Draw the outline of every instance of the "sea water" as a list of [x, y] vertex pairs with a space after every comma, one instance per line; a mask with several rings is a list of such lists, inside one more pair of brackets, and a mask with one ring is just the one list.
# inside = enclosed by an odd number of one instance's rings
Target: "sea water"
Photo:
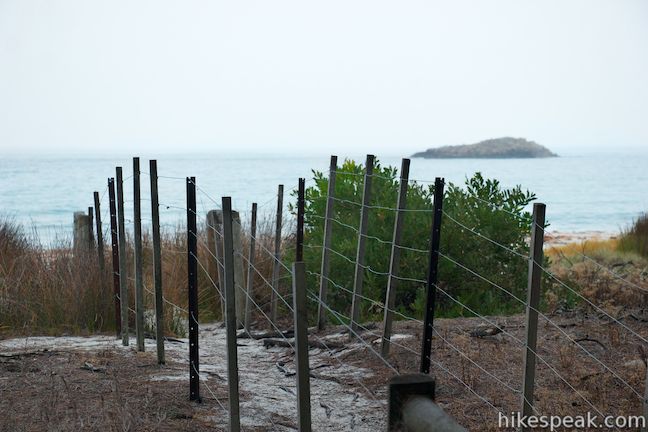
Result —
[[[648, 211], [648, 152], [641, 154], [576, 154], [544, 159], [411, 159], [410, 178], [432, 183], [435, 177], [444, 177], [448, 183], [462, 184], [467, 177], [478, 171], [488, 178], [498, 179], [505, 188], [519, 185], [537, 195], [537, 201], [547, 204], [547, 218], [553, 231], [566, 232], [599, 231], [612, 234], [627, 226], [644, 211]], [[108, 224], [108, 208], [107, 177], [115, 177], [115, 166], [122, 166], [124, 171], [124, 191], [127, 226], [132, 219], [133, 198], [132, 159], [99, 157], [13, 157], [0, 159], [0, 217], [12, 219], [38, 235], [44, 243], [50, 244], [58, 238], [69, 237], [72, 230], [73, 211], [86, 211], [93, 203], [93, 190], [100, 193], [104, 225]], [[285, 203], [295, 202], [295, 198], [288, 193], [295, 188], [299, 177], [312, 178], [312, 170], [328, 172], [328, 156], [314, 157], [215, 155], [157, 156], [158, 163], [160, 214], [162, 223], [169, 226], [186, 220], [186, 176], [195, 176], [199, 190], [197, 196], [199, 214], [218, 207], [222, 196], [231, 196], [235, 207], [246, 219], [252, 202], [259, 202], [259, 213], [271, 214], [276, 208], [277, 184], [284, 184], [286, 191]], [[150, 219], [148, 159], [141, 158], [142, 212], [144, 226]], [[400, 157], [377, 157], [383, 165], [400, 166]], [[364, 155], [339, 156], [339, 164], [346, 156], [364, 164]]]

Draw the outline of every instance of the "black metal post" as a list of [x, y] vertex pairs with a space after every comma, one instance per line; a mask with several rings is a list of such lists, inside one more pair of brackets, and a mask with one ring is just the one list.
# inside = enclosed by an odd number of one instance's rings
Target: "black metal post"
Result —
[[296, 262], [302, 262], [303, 260], [304, 227], [305, 196], [305, 179], [300, 177], [299, 182], [298, 190], [297, 213], [297, 220], [296, 253]]
[[187, 186], [187, 229], [188, 261], [188, 294], [189, 316], [189, 346], [190, 368], [190, 400], [195, 400], [200, 401], [199, 380], [199, 357], [198, 334], [198, 304], [197, 281], [197, 233], [196, 210], [196, 194], [195, 177], [186, 178]]
[[121, 337], [121, 307], [119, 298], [120, 286], [119, 263], [118, 237], [117, 218], [114, 178], [109, 178], [108, 181], [109, 203], [110, 214], [111, 236], [112, 259], [113, 279], [113, 287], [115, 310], [115, 315], [116, 331], [117, 337]]
[[429, 263], [427, 285], [427, 297], [424, 324], [420, 372], [426, 374], [430, 373], [430, 361], [433, 330], [433, 325], [436, 296], [436, 286], [438, 282], [438, 271], [439, 251], [442, 216], [442, 209], [444, 189], [444, 180], [438, 177], [435, 179], [434, 200], [434, 210], [430, 246]]

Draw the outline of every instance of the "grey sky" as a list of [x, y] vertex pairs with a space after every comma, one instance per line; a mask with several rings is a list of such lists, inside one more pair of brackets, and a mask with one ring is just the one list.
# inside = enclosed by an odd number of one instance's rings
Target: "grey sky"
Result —
[[642, 0], [524, 1], [393, 1], [175, 1], [0, 0], [0, 151], [6, 153], [66, 152], [81, 148], [87, 152], [162, 151], [166, 152], [195, 151], [328, 153], [335, 152], [403, 155], [434, 146], [472, 142], [504, 135], [525, 136], [560, 152], [619, 147], [648, 148], [648, 2]]

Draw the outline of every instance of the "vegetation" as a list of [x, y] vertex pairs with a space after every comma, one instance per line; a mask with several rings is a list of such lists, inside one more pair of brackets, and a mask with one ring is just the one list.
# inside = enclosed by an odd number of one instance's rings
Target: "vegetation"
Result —
[[522, 138], [502, 137], [504, 138], [490, 139], [474, 144], [447, 146], [436, 148], [432, 148], [425, 151], [414, 154], [413, 157], [434, 158], [539, 158], [554, 157], [558, 156], [545, 147], [532, 141]]
[[[444, 217], [441, 239], [441, 249], [443, 254], [523, 299], [526, 295], [527, 261], [514, 253], [526, 254], [528, 250], [527, 241], [531, 224], [531, 215], [524, 208], [535, 199], [535, 195], [518, 187], [504, 189], [497, 180], [487, 179], [477, 173], [462, 186], [447, 184], [444, 195]], [[351, 304], [358, 234], [364, 179], [364, 166], [347, 159], [338, 169], [335, 191], [335, 222], [333, 226], [330, 278], [338, 286], [331, 286], [327, 302], [337, 311], [347, 315]], [[365, 263], [368, 267], [364, 274], [364, 295], [378, 302], [384, 302], [389, 270], [392, 237], [399, 182], [396, 168], [382, 165], [377, 162], [374, 171]], [[434, 186], [411, 182], [408, 189], [407, 207], [410, 211], [406, 212], [402, 243], [407, 249], [403, 249], [399, 271], [401, 277], [426, 281], [428, 265], [428, 254]], [[439, 287], [478, 313], [487, 314], [505, 314], [523, 311], [522, 305], [510, 296], [446, 258], [441, 258], [439, 270], [440, 280]], [[305, 260], [307, 268], [313, 272], [320, 272], [328, 178], [323, 172], [313, 171], [315, 186], [306, 189], [305, 231]], [[425, 284], [420, 282], [399, 281], [395, 307], [403, 313], [421, 318], [424, 309]], [[458, 316], [470, 313], [440, 293], [438, 311], [441, 316]], [[380, 319], [382, 308], [365, 300], [362, 305], [362, 315], [365, 320]], [[507, 247], [508, 251], [469, 231], [477, 231]], [[320, 279], [314, 274], [309, 275], [309, 285], [315, 291]], [[463, 228], [458, 222], [470, 229]]]
[[552, 271], [563, 283], [559, 283], [554, 279], [549, 280], [545, 290], [546, 307], [551, 311], [572, 310], [579, 308], [594, 309], [582, 297], [599, 306], [614, 316], [621, 310], [643, 308], [648, 306], [648, 241], [648, 218], [642, 214], [630, 228], [621, 233], [619, 239], [597, 240], [590, 240], [580, 243], [572, 243], [548, 250], [553, 262]]
[[[106, 269], [103, 275], [99, 271], [96, 250], [73, 252], [71, 239], [63, 239], [53, 248], [44, 246], [26, 236], [23, 227], [8, 220], [0, 221], [0, 332], [34, 334], [46, 334], [111, 332], [115, 330], [115, 320], [111, 258], [109, 244], [106, 251], [105, 261]], [[186, 314], [181, 310], [187, 308], [187, 286], [186, 231], [182, 225], [162, 231], [162, 271], [164, 296], [168, 301], [165, 305], [165, 334], [183, 336], [186, 332]], [[198, 244], [203, 270], [199, 265], [199, 306], [201, 320], [213, 320], [220, 317], [220, 307], [218, 294], [211, 281], [217, 279], [214, 263], [207, 249], [206, 231], [202, 228]], [[143, 269], [145, 294], [145, 319], [148, 325], [147, 331], [153, 331], [154, 315], [152, 238], [146, 231], [143, 235]], [[127, 247], [128, 263], [129, 305], [134, 305], [133, 241], [129, 241]], [[260, 255], [256, 264], [265, 272], [270, 270], [270, 262]], [[269, 236], [260, 234], [260, 243], [270, 245]], [[130, 313], [130, 328], [134, 330], [134, 314]], [[174, 307], [170, 303], [177, 305], [182, 309]]]
[[626, 252], [633, 252], [648, 259], [648, 213], [644, 213], [638, 218], [630, 228], [622, 232], [618, 245], [619, 250]]

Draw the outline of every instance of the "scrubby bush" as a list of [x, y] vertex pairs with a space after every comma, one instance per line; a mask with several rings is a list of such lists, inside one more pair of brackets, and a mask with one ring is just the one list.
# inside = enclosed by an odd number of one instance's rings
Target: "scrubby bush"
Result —
[[[531, 214], [524, 209], [536, 196], [518, 186], [504, 189], [497, 180], [486, 179], [478, 172], [461, 186], [450, 183], [445, 186], [441, 250], [443, 254], [525, 300], [528, 261], [460, 226], [456, 221], [522, 255], [528, 254]], [[347, 315], [351, 305], [358, 234], [364, 179], [364, 166], [347, 159], [338, 169], [335, 190], [335, 221], [333, 227], [330, 278], [337, 286], [329, 284], [328, 304], [335, 310]], [[396, 168], [377, 163], [374, 167], [365, 263], [368, 267], [364, 274], [364, 295], [379, 302], [384, 302], [387, 285], [394, 223], [399, 181]], [[403, 249], [399, 271], [402, 277], [423, 280], [427, 278], [429, 241], [431, 228], [434, 186], [411, 181], [407, 196], [407, 210], [405, 221], [402, 239]], [[509, 295], [445, 258], [441, 258], [439, 268], [440, 288], [478, 313], [493, 314], [519, 312], [524, 308]], [[315, 185], [306, 189], [305, 230], [305, 260], [309, 275], [309, 286], [313, 293], [317, 292], [322, 251], [328, 177], [324, 172], [312, 171]], [[425, 283], [402, 281], [398, 284], [395, 307], [405, 314], [422, 317], [425, 295]], [[438, 309], [440, 316], [459, 316], [469, 312], [440, 292]], [[362, 301], [362, 319], [379, 319], [383, 309], [368, 301]]]

